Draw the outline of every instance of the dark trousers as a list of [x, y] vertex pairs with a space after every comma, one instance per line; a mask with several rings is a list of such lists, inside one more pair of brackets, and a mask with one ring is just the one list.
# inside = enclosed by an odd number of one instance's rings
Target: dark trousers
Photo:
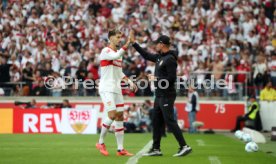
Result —
[[251, 120], [247, 117], [243, 116], [238, 116], [236, 120], [236, 123], [235, 130], [240, 130], [241, 128], [241, 123], [246, 121], [247, 120]]
[[153, 148], [156, 149], [160, 149], [160, 144], [164, 126], [167, 125], [174, 135], [180, 147], [185, 146], [186, 144], [185, 140], [179, 127], [177, 123], [177, 120], [174, 119], [174, 111], [173, 107], [174, 107], [175, 96], [171, 97], [156, 97], [155, 100], [154, 105], [152, 125], [153, 125]]

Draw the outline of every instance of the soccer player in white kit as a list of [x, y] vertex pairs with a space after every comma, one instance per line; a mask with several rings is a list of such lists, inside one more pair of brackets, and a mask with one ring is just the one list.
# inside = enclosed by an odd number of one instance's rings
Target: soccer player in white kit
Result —
[[109, 154], [104, 143], [104, 139], [111, 125], [114, 120], [115, 126], [115, 134], [117, 142], [118, 149], [117, 156], [131, 156], [134, 155], [125, 150], [123, 146], [124, 132], [123, 119], [124, 103], [121, 86], [121, 82], [122, 80], [128, 83], [131, 89], [135, 92], [137, 91], [137, 87], [131, 80], [126, 77], [122, 71], [122, 56], [126, 51], [130, 43], [130, 39], [128, 39], [125, 45], [121, 49], [117, 50], [120, 44], [122, 37], [122, 33], [118, 30], [112, 30], [108, 32], [108, 37], [110, 42], [109, 46], [102, 49], [100, 56], [100, 66], [101, 76], [99, 86], [99, 93], [101, 98], [104, 105], [105, 110], [107, 110], [108, 114], [106, 118], [102, 120], [102, 127], [99, 140], [96, 144], [96, 148], [100, 151], [100, 153], [106, 156]]

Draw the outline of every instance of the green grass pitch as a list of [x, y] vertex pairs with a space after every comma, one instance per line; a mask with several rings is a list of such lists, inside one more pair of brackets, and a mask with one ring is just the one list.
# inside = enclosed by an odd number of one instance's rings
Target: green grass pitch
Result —
[[[116, 157], [116, 142], [114, 134], [107, 134], [106, 143], [110, 155], [107, 157], [102, 156], [95, 148], [95, 144], [98, 138], [98, 135], [44, 135], [36, 134], [32, 135], [28, 134], [18, 135], [13, 134], [11, 135], [0, 135], [0, 164], [7, 164], [11, 163], [18, 164], [31, 164], [41, 163], [43, 164], [56, 163], [97, 164], [122, 164], [127, 162], [129, 158], [127, 157]], [[161, 148], [164, 155], [161, 157], [143, 157], [139, 159], [138, 163], [145, 164], [151, 164], [156, 163], [160, 164], [164, 163], [175, 164], [181, 163], [190, 164], [206, 164], [210, 163], [233, 164], [276, 164], [276, 157], [272, 154], [268, 154], [262, 149], [263, 145], [260, 145], [260, 151], [255, 153], [248, 153], [244, 151], [245, 143], [233, 138], [220, 134], [211, 135], [199, 134], [190, 135], [188, 134], [184, 134], [189, 145], [193, 148], [193, 152], [189, 155], [184, 157], [171, 157], [178, 149], [177, 144], [172, 134], [168, 134], [168, 137], [162, 139]], [[125, 148], [129, 151], [135, 153], [139, 152], [151, 139], [151, 134], [125, 134]]]

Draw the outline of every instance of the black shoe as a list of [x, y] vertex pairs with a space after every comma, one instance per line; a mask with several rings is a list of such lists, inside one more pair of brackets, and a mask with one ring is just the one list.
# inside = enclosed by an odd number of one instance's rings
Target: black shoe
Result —
[[150, 149], [147, 153], [143, 154], [143, 156], [162, 156], [163, 155], [161, 151], [159, 150], [161, 149], [152, 149], [154, 148]]
[[178, 157], [187, 155], [192, 152], [192, 148], [189, 146], [187, 145], [181, 148], [179, 148], [179, 150], [175, 155], [174, 153], [173, 157]]

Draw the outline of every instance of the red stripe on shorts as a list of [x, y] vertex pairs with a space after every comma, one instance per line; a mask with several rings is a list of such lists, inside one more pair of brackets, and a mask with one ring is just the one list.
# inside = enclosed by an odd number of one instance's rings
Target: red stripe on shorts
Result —
[[116, 107], [124, 107], [124, 104], [116, 104]]
[[110, 129], [110, 126], [103, 124], [102, 125], [102, 126], [108, 129], [109, 127]]
[[121, 129], [115, 129], [115, 132], [119, 132], [124, 130], [124, 128], [119, 128]]

